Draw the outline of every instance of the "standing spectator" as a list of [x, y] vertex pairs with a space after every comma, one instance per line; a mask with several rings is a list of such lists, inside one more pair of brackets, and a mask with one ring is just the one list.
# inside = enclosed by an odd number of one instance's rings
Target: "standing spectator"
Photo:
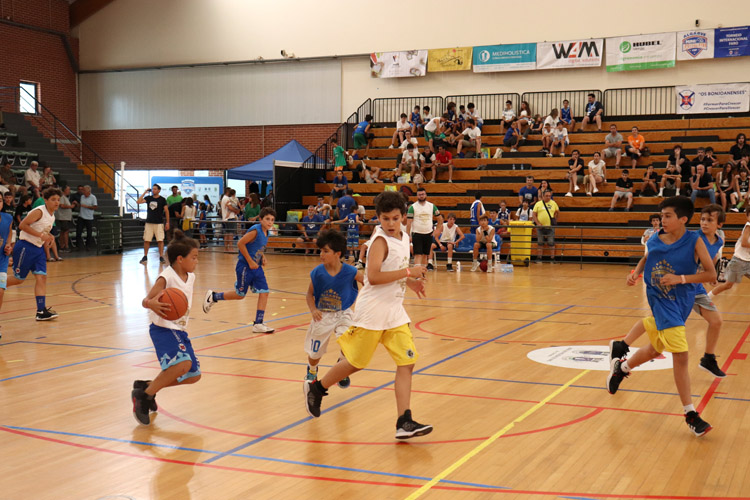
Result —
[[503, 116], [500, 123], [501, 127], [501, 130], [507, 130], [510, 126], [510, 125], [516, 121], [516, 116], [513, 106], [512, 101], [507, 100], [505, 104], [505, 108], [502, 114]]
[[[168, 204], [168, 209], [170, 216], [170, 220], [172, 223], [170, 229], [166, 233], [166, 238], [167, 244], [173, 238], [174, 232], [176, 229], [182, 230], [182, 221], [181, 216], [184, 205], [184, 199], [179, 201]], [[168, 200], [172, 197], [168, 197], [167, 200]], [[230, 202], [231, 204], [231, 197]]]
[[474, 119], [476, 126], [481, 130], [483, 126], [483, 120], [479, 112], [475, 107], [474, 102], [467, 103], [467, 111], [470, 118]]
[[31, 206], [33, 201], [31, 194], [28, 193], [20, 197], [18, 204], [15, 209], [14, 218], [14, 226], [18, 234], [20, 231], [20, 225], [23, 220], [32, 208]]
[[62, 194], [58, 208], [55, 214], [55, 224], [60, 228], [59, 245], [60, 252], [70, 252], [69, 236], [69, 232], [72, 226], [72, 211], [73, 205], [69, 198], [70, 194], [70, 186], [66, 185], [62, 191]]
[[421, 127], [423, 131], [424, 129], [429, 122], [434, 118], [432, 114], [429, 106], [424, 106], [422, 109], [422, 114], [421, 119], [422, 125]]
[[731, 193], [730, 198], [732, 206], [730, 210], [733, 212], [739, 212], [741, 207], [748, 202], [748, 192], [750, 192], [750, 179], [747, 170], [741, 170], [738, 175], [735, 176], [734, 183], [734, 192]]
[[323, 225], [326, 221], [323, 217], [317, 214], [313, 205], [309, 205], [308, 208], [307, 214], [303, 217], [299, 228], [301, 236], [297, 238], [297, 242], [301, 244], [305, 244], [305, 255], [309, 254], [311, 250], [310, 244], [312, 244], [312, 250], [315, 251], [317, 237]]
[[244, 217], [246, 221], [257, 222], [259, 221], [259, 214], [261, 209], [261, 205], [259, 196], [255, 193], [251, 193], [249, 197], [249, 202], [245, 205], [244, 212]]
[[554, 153], [554, 148], [559, 148], [559, 155], [564, 158], [565, 154], [565, 150], [569, 144], [568, 134], [568, 130], [564, 127], [564, 123], [561, 121], [559, 121], [554, 129], [552, 134], [553, 138], [551, 147], [548, 156], [551, 157]]
[[521, 137], [520, 131], [518, 127], [518, 123], [516, 121], [512, 121], [504, 136], [503, 143], [506, 147], [510, 147], [510, 153], [517, 152], [516, 146], [517, 146]]
[[616, 125], [612, 124], [610, 127], [610, 133], [605, 136], [605, 147], [602, 151], [602, 158], [605, 160], [611, 157], [615, 157], [615, 167], [620, 169], [620, 164], [622, 153], [622, 147], [623, 137], [617, 130]]
[[42, 191], [43, 190], [50, 187], [54, 187], [58, 184], [52, 172], [52, 168], [50, 166], [46, 166], [43, 168], [43, 172], [40, 179], [41, 187]]
[[467, 127], [463, 134], [463, 139], [458, 141], [457, 152], [460, 158], [464, 158], [464, 154], [462, 150], [463, 147], [474, 148], [477, 157], [481, 157], [481, 147], [482, 143], [481, 130], [476, 125], [475, 120], [471, 118], [467, 120]]
[[566, 98], [562, 103], [562, 107], [560, 111], [560, 119], [568, 131], [571, 132], [575, 129], [575, 121], [572, 110], [569, 105], [569, 102]]
[[343, 147], [339, 145], [336, 137], [331, 139], [332, 152], [334, 159], [334, 171], [342, 171], [347, 165], [346, 153]]
[[626, 197], [627, 205], [624, 211], [630, 211], [633, 201], [633, 190], [634, 186], [633, 182], [629, 177], [629, 173], [628, 169], [622, 169], [621, 178], [617, 179], [615, 186], [615, 191], [612, 198], [609, 210], [613, 212], [616, 202]]
[[555, 201], [551, 199], [552, 191], [545, 191], [542, 195], [543, 198], [534, 205], [532, 212], [533, 221], [537, 227], [537, 240], [538, 254], [537, 263], [541, 264], [544, 256], [544, 247], [549, 246], [551, 262], [555, 263], [555, 244], [554, 240], [556, 219], [559, 212], [559, 208]]
[[643, 177], [643, 183], [641, 189], [641, 196], [648, 192], [653, 192], [652, 196], [656, 196], [657, 190], [658, 174], [654, 170], [653, 164], [649, 164], [645, 173]]
[[422, 118], [420, 114], [420, 108], [417, 104], [412, 112], [409, 120], [411, 127], [411, 136], [416, 137], [421, 131], [423, 127], [423, 123]]
[[[361, 148], [365, 147], [364, 159], [369, 160], [368, 153], [369, 155], [369, 149], [375, 136], [371, 131], [373, 117], [371, 114], [367, 114], [364, 120], [358, 124], [353, 133], [354, 147], [357, 151], [358, 155]], [[363, 158], [360, 154], [359, 158]]]
[[[225, 251], [230, 252], [234, 235], [238, 231], [239, 227], [237, 223], [240, 210], [235, 200], [236, 192], [234, 189], [229, 189], [228, 193], [224, 196], [220, 202], [221, 215], [223, 220], [224, 230], [223, 234]], [[175, 222], [174, 226], [177, 226], [178, 222]], [[170, 204], [170, 213], [172, 210]]]
[[691, 177], [691, 186], [692, 190], [691, 197], [693, 203], [695, 203], [698, 196], [710, 198], [710, 204], [715, 204], [715, 192], [713, 188], [713, 179], [711, 175], [705, 171], [705, 166], [699, 163], [696, 167], [696, 174]]
[[437, 219], [438, 226], [442, 227], [443, 220], [438, 208], [433, 204], [427, 200], [427, 194], [425, 189], [420, 187], [417, 191], [417, 201], [409, 206], [407, 213], [407, 234], [410, 234], [414, 250], [415, 266], [427, 266], [428, 271], [435, 269], [428, 261], [431, 251], [432, 237], [435, 219]]
[[[449, 178], [448, 182], [452, 184], [452, 177], [454, 166], [452, 159], [452, 154], [446, 150], [445, 146], [441, 145], [438, 149], [438, 153], [435, 157], [434, 165], [438, 172], [440, 169], [447, 168], [449, 173]], [[433, 181], [435, 178], [435, 174], [433, 174]]]
[[340, 170], [336, 172], [333, 182], [333, 188], [331, 192], [331, 196], [332, 202], [341, 197], [345, 195], [346, 191], [348, 188], [348, 180], [344, 175], [343, 171]]
[[632, 129], [632, 134], [628, 138], [628, 146], [626, 146], [626, 152], [631, 159], [631, 168], [636, 169], [638, 160], [644, 155], [645, 142], [645, 138], [639, 133], [638, 129], [635, 125]]
[[606, 173], [606, 165], [599, 152], [595, 152], [593, 158], [588, 165], [588, 174], [585, 180], [587, 195], [591, 196], [599, 191], [597, 187], [599, 183], [607, 184]]
[[12, 169], [11, 162], [6, 161], [0, 169], [0, 193], [9, 192], [15, 197], [16, 193], [23, 195], [27, 192], [24, 186], [16, 184], [16, 176]]
[[412, 124], [408, 121], [408, 117], [405, 113], [401, 113], [400, 120], [396, 122], [396, 126], [389, 149], [394, 149], [398, 145], [402, 143], [406, 138], [406, 133], [407, 131], [411, 132], [412, 128]]
[[199, 233], [200, 249], [204, 249], [207, 245], [207, 225], [208, 227], [207, 218], [207, 206], [205, 202], [199, 204], [198, 225]]
[[167, 204], [170, 205], [181, 202], [183, 198], [180, 193], [178, 186], [174, 185], [171, 188], [171, 195], [167, 197]]
[[[204, 202], [206, 205], [206, 210], [209, 214], [214, 212], [215, 208], [215, 207], [212, 203], [209, 196], [207, 194], [205, 195], [204, 196]], [[257, 187], [257, 182], [256, 185]]]
[[675, 189], [675, 196], [679, 196], [680, 192], [680, 184], [681, 176], [675, 164], [668, 164], [665, 172], [662, 176], [660, 182], [660, 189], [658, 195], [660, 197], [664, 197], [663, 192], [665, 188], [670, 190]]
[[746, 141], [746, 135], [743, 133], [739, 133], [736, 138], [736, 143], [730, 148], [729, 152], [732, 156], [732, 158], [729, 162], [731, 163], [733, 167], [737, 167], [742, 156], [750, 154], [750, 148]]
[[522, 203], [521, 207], [519, 207], [515, 214], [515, 220], [520, 221], [533, 221], [533, 211], [529, 204], [528, 200], [524, 199]]
[[529, 206], [533, 206], [537, 202], [538, 196], [538, 189], [534, 185], [534, 177], [530, 175], [526, 177], [526, 184], [519, 191], [519, 204], [525, 200], [529, 202]]
[[182, 210], [180, 214], [180, 218], [182, 222], [182, 229], [188, 238], [193, 238], [194, 219], [196, 220], [197, 207], [195, 205], [193, 198], [189, 197], [184, 199]]
[[[348, 215], [356, 208], [356, 200], [352, 197], [353, 191], [351, 190], [347, 190], [345, 195], [339, 198], [337, 202], [337, 220], [342, 220], [347, 219]], [[342, 231], [347, 229], [346, 225], [342, 226]]]
[[[165, 228], [169, 229], [169, 217], [168, 206], [165, 198], [160, 195], [161, 188], [158, 184], [154, 184], [152, 189], [146, 189], [136, 202], [139, 204], [147, 203], [147, 216], [143, 235], [144, 243], [144, 255], [140, 262], [142, 264], [146, 264], [148, 260], [147, 256], [151, 240], [155, 237], [158, 245], [160, 263], [164, 264], [164, 248]], [[146, 196], [149, 192], [153, 195]]]
[[571, 158], [568, 162], [569, 169], [567, 174], [567, 178], [569, 182], [569, 189], [565, 196], [573, 196], [573, 192], [577, 192], [580, 188], [578, 184], [583, 183], [584, 177], [584, 165], [583, 161], [580, 157], [580, 151], [576, 149], [571, 153]]
[[602, 118], [604, 109], [600, 102], [596, 100], [596, 96], [591, 92], [588, 96], [588, 103], [586, 107], [586, 113], [581, 123], [581, 126], [579, 132], [583, 132], [587, 124], [594, 122], [597, 124], [597, 131], [601, 133], [602, 127]]
[[10, 214], [13, 219], [13, 217], [15, 212], [16, 206], [14, 202], [15, 198], [11, 192], [4, 192], [3, 195], [3, 202], [4, 200], [2, 211], [3, 212]]
[[96, 197], [91, 192], [91, 187], [87, 185], [84, 188], [84, 192], [80, 199], [80, 205], [79, 214], [76, 227], [76, 246], [78, 251], [83, 250], [84, 246], [83, 237], [83, 229], [86, 228], [86, 248], [91, 249], [95, 246], [95, 242], [93, 236], [94, 211], [98, 208]]
[[31, 161], [30, 168], [26, 170], [24, 177], [24, 182], [29, 191], [33, 193], [32, 194], [34, 199], [38, 198], [41, 194], [41, 175], [38, 169], [38, 161]]
[[734, 174], [731, 164], [727, 163], [720, 172], [719, 171], [716, 177], [716, 185], [721, 204], [725, 212], [729, 209], [728, 205], [734, 185]]
[[485, 209], [483, 204], [481, 200], [482, 196], [480, 192], [475, 192], [475, 199], [470, 208], [470, 220], [471, 232], [475, 231], [479, 224], [479, 217], [485, 213]]
[[428, 143], [431, 150], [435, 151], [434, 141], [439, 134], [438, 128], [445, 122], [447, 122], [448, 118], [448, 114], [446, 112], [442, 117], [438, 117], [432, 118], [428, 121], [425, 121], [424, 129], [425, 139]]

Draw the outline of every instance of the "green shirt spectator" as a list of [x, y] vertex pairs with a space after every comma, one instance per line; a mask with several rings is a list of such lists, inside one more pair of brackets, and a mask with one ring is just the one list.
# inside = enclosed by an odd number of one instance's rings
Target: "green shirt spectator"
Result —
[[172, 195], [168, 196], [166, 200], [167, 200], [167, 205], [172, 205], [172, 204], [181, 202], [183, 198], [180, 193], [177, 186], [175, 185], [171, 187], [171, 189]]
[[335, 146], [333, 150], [335, 168], [342, 167], [346, 167], [347, 163], [345, 156], [345, 149], [341, 146], [334, 142]]

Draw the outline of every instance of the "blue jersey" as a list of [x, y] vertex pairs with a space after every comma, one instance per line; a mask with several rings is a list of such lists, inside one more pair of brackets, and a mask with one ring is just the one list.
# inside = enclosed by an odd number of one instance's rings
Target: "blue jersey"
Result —
[[485, 212], [482, 204], [480, 200], [475, 200], [472, 204], [470, 208], [470, 220], [472, 225], [478, 225], [478, 221], [480, 216]]
[[[247, 250], [252, 260], [260, 266], [262, 262], [262, 255], [268, 241], [267, 233], [264, 233], [261, 223], [258, 223], [249, 228], [246, 234], [255, 231], [256, 235], [255, 239], [247, 245]], [[239, 256], [239, 260], [246, 263], [244, 255], [240, 251]]]
[[568, 123], [572, 120], [571, 113], [571, 108], [569, 107], [567, 108], [561, 108], [560, 112], [561, 112], [560, 116], [561, 120]]
[[4, 247], [10, 242], [5, 240], [7, 240], [13, 221], [13, 217], [9, 214], [4, 212], [0, 212], [0, 273], [6, 273], [8, 268], [9, 256], [5, 254]]
[[357, 126], [354, 131], [354, 134], [364, 134], [366, 128], [369, 124], [369, 122], [367, 121], [361, 121]]
[[347, 220], [347, 229], [348, 235], [359, 235], [359, 225], [357, 222], [357, 215], [359, 214], [353, 213], [349, 213], [346, 218]]
[[416, 124], [418, 124], [422, 122], [421, 116], [419, 112], [411, 112], [411, 116], [410, 119], [411, 123]]
[[654, 317], [658, 331], [673, 327], [683, 326], [693, 307], [696, 292], [696, 288], [693, 284], [664, 285], [659, 282], [665, 274], [688, 275], [695, 274], [698, 267], [695, 257], [695, 249], [699, 236], [697, 232], [688, 231], [677, 241], [671, 244], [666, 244], [659, 238], [659, 234], [664, 234], [662, 230], [650, 238], [647, 243], [648, 253], [644, 273], [644, 277], [647, 287], [647, 298]]
[[350, 308], [355, 303], [358, 293], [358, 287], [356, 279], [357, 269], [349, 264], [342, 264], [341, 270], [334, 276], [330, 275], [322, 263], [316, 267], [310, 273], [315, 301], [316, 306], [319, 310], [328, 312], [345, 310]]
[[[700, 230], [696, 231], [700, 236], [707, 248], [709, 255], [713, 261], [715, 257], [720, 251], [724, 245], [724, 240], [719, 236], [719, 232], [716, 233], [716, 242], [713, 244], [711, 244], [705, 234]], [[701, 282], [696, 285], [696, 295], [703, 295], [708, 294]]]

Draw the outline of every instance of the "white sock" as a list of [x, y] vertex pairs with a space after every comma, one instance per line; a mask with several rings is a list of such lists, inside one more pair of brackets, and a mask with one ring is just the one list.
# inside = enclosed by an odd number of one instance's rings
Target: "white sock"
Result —
[[620, 365], [621, 370], [625, 373], [630, 373], [631, 369], [629, 365], [627, 360]]
[[473, 263], [476, 264], [478, 263], [478, 260], [473, 260]]
[[308, 370], [312, 373], [317, 373], [318, 368], [317, 365], [314, 366], [309, 363], [308, 364]]
[[432, 264], [431, 265], [433, 264], [433, 260], [432, 259], [428, 259], [428, 264]]
[[450, 264], [452, 263], [452, 257], [448, 257], [447, 259], [447, 263]]
[[688, 404], [690, 405], [684, 405], [683, 408], [686, 415], [688, 412], [695, 411], [694, 405], [692, 404]]
[[709, 299], [709, 300], [713, 300], [714, 296], [713, 291], [709, 291], [707, 295]]
[[676, 190], [676, 194], [674, 195], [679, 196], [680, 194], [680, 190], [678, 187]]

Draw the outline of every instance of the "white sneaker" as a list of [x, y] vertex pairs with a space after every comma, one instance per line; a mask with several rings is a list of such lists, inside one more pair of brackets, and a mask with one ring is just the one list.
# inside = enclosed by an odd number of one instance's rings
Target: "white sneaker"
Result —
[[546, 156], [548, 157], [552, 157], [554, 156], [550, 153], [547, 153]]
[[253, 332], [256, 333], [264, 333], [268, 334], [272, 333], [276, 330], [272, 328], [263, 323], [259, 324], [254, 324], [253, 327]]
[[434, 179], [432, 179], [428, 182], [431, 183], [436, 183], [436, 180]]
[[486, 272], [488, 273], [492, 273], [493, 271], [493, 266], [490, 265], [489, 264]]
[[210, 310], [213, 304], [215, 303], [213, 299], [213, 291], [209, 289], [206, 293], [203, 301], [202, 308], [204, 313], [208, 313]]
[[564, 157], [565, 155], [564, 151], [563, 153], [560, 153], [560, 157]]
[[395, 147], [392, 143], [389, 147], [389, 149], [394, 149]]
[[477, 261], [475, 261], [472, 266], [471, 271], [472, 272], [476, 272], [479, 268], [479, 262]]
[[453, 183], [452, 179], [447, 181], [449, 182], [447, 183]]
[[675, 196], [679, 196], [680, 194], [680, 189], [676, 189], [676, 191]]
[[575, 185], [574, 188], [574, 192], [576, 192], [581, 189], [580, 188], [578, 185]]
[[598, 188], [595, 187], [593, 191], [593, 193], [597, 193], [599, 192]]
[[570, 192], [568, 192], [564, 195], [567, 197], [571, 197], [574, 195]]
[[660, 189], [658, 195], [656, 196], [663, 197], [663, 189]]
[[517, 149], [515, 148], [511, 148], [510, 152], [515, 153], [513, 152], [517, 152]]

